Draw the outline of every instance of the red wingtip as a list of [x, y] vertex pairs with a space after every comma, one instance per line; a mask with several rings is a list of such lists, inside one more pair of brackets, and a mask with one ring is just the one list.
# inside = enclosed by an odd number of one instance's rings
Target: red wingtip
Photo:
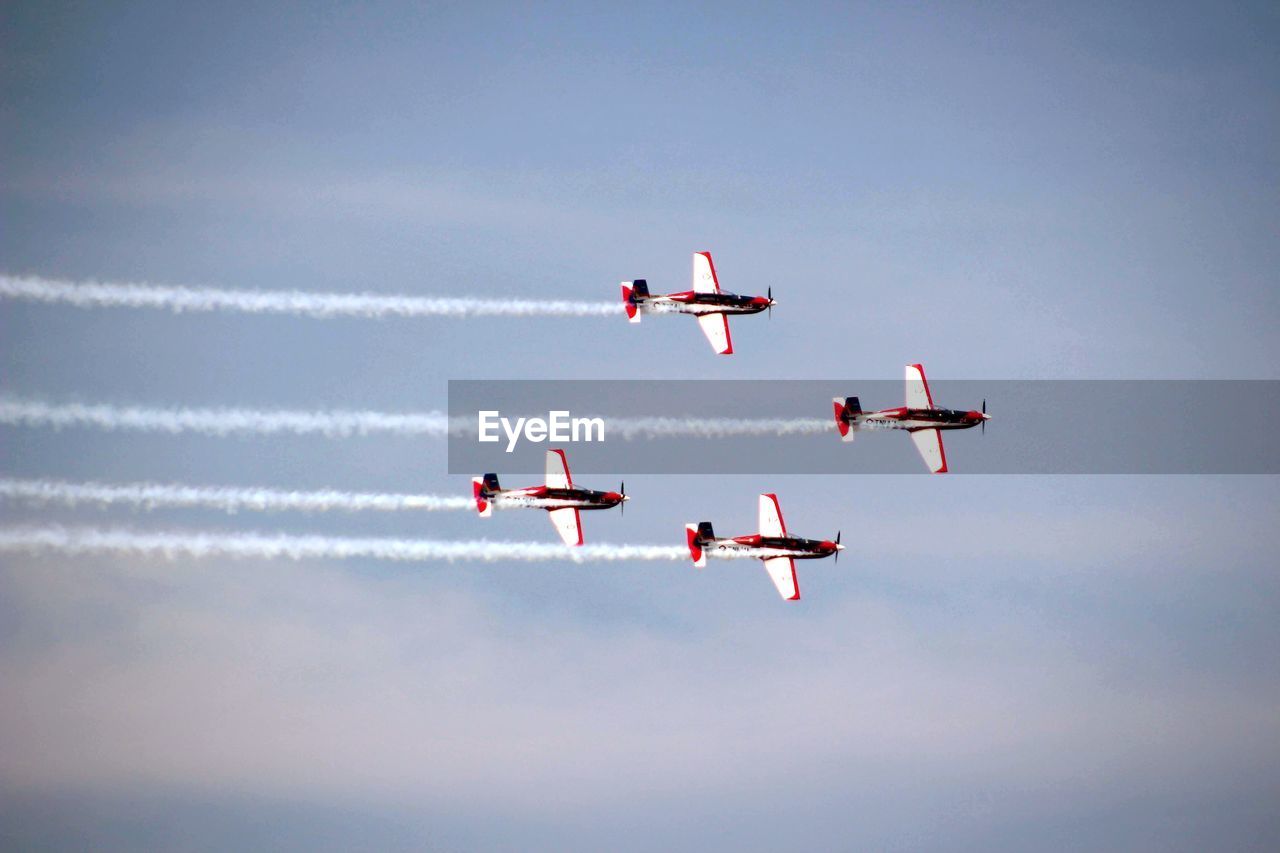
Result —
[[697, 253], [702, 255], [706, 258], [711, 271], [712, 276], [716, 289], [719, 290], [718, 276], [710, 250]]
[[573, 484], [572, 477], [566, 455], [564, 449], [549, 449], [549, 453], [557, 454], [560, 458], [566, 481], [571, 487]]

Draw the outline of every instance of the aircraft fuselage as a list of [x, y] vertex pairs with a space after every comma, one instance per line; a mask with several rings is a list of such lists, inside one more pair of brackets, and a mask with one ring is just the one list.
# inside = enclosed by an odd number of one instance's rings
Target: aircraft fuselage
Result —
[[518, 489], [505, 489], [498, 491], [483, 491], [480, 496], [499, 507], [521, 507], [547, 509], [575, 508], [581, 510], [609, 509], [622, 503], [626, 498], [619, 492], [593, 490], [575, 487], [563, 488], [548, 487], [544, 485]]
[[844, 548], [837, 543], [827, 540], [814, 540], [795, 537], [767, 537], [757, 534], [737, 537], [703, 540], [699, 546], [709, 555], [742, 555], [763, 559], [775, 557], [790, 557], [796, 559], [818, 559], [831, 556]]
[[853, 414], [849, 419], [855, 428], [916, 430], [921, 429], [956, 430], [971, 428], [980, 424], [987, 419], [982, 412], [941, 409], [923, 409], [903, 407], [898, 407], [878, 411]]
[[633, 295], [632, 300], [639, 310], [648, 313], [679, 313], [695, 315], [714, 314], [758, 314], [771, 306], [772, 300], [765, 296], [748, 296], [722, 292], [708, 292], [687, 291], [673, 294]]

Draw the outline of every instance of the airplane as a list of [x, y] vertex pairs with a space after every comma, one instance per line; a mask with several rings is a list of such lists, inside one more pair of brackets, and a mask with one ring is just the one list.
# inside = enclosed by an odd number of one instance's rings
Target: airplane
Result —
[[490, 517], [494, 507], [525, 507], [545, 509], [557, 532], [567, 546], [580, 546], [584, 542], [580, 517], [580, 510], [600, 510], [622, 505], [629, 500], [623, 483], [618, 492], [596, 491], [576, 486], [572, 481], [564, 450], [552, 449], [546, 452], [546, 479], [544, 485], [515, 489], [502, 489], [496, 474], [488, 473], [481, 477], [473, 478], [473, 494], [480, 517]]
[[855, 433], [862, 429], [903, 429], [908, 431], [918, 451], [932, 473], [946, 473], [948, 469], [941, 434], [942, 430], [966, 429], [981, 424], [985, 432], [985, 422], [992, 417], [986, 413], [986, 402], [984, 398], [980, 411], [964, 411], [935, 408], [922, 364], [912, 364], [905, 367], [905, 406], [864, 413], [857, 397], [833, 398], [835, 421], [842, 441], [853, 442]]
[[707, 555], [756, 557], [762, 560], [771, 579], [784, 600], [799, 600], [800, 595], [794, 563], [794, 559], [819, 559], [838, 554], [846, 547], [840, 544], [841, 535], [838, 531], [835, 541], [805, 539], [788, 536], [776, 494], [764, 493], [759, 496], [759, 533], [732, 538], [716, 538], [710, 521], [686, 525], [687, 543], [695, 568], [705, 567]]
[[772, 309], [775, 304], [770, 287], [767, 296], [744, 296], [721, 291], [710, 252], [695, 252], [693, 256], [693, 273], [692, 290], [668, 294], [650, 294], [646, 279], [621, 282], [622, 297], [627, 316], [631, 323], [639, 323], [644, 313], [677, 313], [694, 315], [715, 352], [726, 355], [734, 353], [727, 318], [728, 314], [753, 314]]

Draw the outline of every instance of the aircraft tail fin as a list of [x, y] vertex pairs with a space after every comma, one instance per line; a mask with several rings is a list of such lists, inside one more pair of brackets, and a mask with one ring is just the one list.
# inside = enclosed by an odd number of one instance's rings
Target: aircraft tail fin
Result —
[[641, 320], [640, 301], [649, 296], [646, 280], [641, 279], [630, 282], [622, 282], [621, 286], [622, 298], [629, 322], [638, 324]]
[[[497, 479], [495, 474], [487, 474], [483, 477], [476, 477], [472, 479], [473, 485], [473, 496], [475, 500], [478, 513], [481, 517], [490, 517], [492, 513], [492, 504], [490, 500], [492, 494], [496, 489]], [[490, 490], [487, 484], [491, 477], [494, 484], [494, 489]]]
[[858, 429], [856, 418], [862, 411], [858, 397], [852, 397], [840, 398], [833, 398], [834, 419], [842, 441], [849, 442], [854, 440], [854, 434]]
[[691, 558], [695, 567], [700, 568], [706, 566], [706, 556], [702, 546], [714, 539], [714, 535], [711, 524], [707, 522], [702, 522], [698, 524], [686, 524], [686, 536]]

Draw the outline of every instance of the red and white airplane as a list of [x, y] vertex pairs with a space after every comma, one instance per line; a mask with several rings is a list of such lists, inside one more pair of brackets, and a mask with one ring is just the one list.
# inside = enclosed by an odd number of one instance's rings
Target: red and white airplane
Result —
[[693, 254], [693, 273], [692, 290], [668, 294], [650, 294], [646, 280], [621, 282], [622, 298], [630, 322], [639, 323], [644, 313], [677, 313], [694, 315], [712, 347], [719, 354], [732, 354], [733, 350], [727, 318], [728, 314], [755, 314], [772, 308], [775, 304], [770, 288], [767, 296], [744, 296], [721, 291], [713, 262], [709, 252], [698, 252]]
[[771, 579], [784, 600], [798, 600], [800, 596], [794, 563], [794, 559], [817, 559], [835, 555], [844, 549], [838, 532], [834, 541], [802, 539], [788, 535], [776, 495], [771, 493], [759, 495], [759, 534], [730, 538], [716, 538], [710, 521], [686, 525], [687, 544], [695, 567], [705, 567], [707, 555], [756, 557], [762, 560]]
[[524, 507], [545, 509], [558, 533], [567, 546], [580, 546], [584, 542], [579, 511], [608, 509], [622, 504], [629, 499], [625, 492], [625, 483], [618, 492], [586, 489], [573, 484], [564, 450], [553, 449], [546, 452], [546, 481], [544, 485], [517, 489], [501, 489], [496, 473], [488, 473], [481, 477], [473, 478], [473, 492], [480, 517], [490, 517], [494, 507]]
[[946, 473], [948, 469], [941, 434], [942, 430], [966, 429], [986, 422], [991, 416], [986, 413], [986, 401], [983, 400], [981, 411], [964, 411], [935, 408], [922, 364], [912, 364], [905, 367], [906, 406], [869, 412], [863, 412], [858, 397], [837, 398], [833, 400], [836, 425], [843, 441], [853, 441], [855, 433], [863, 429], [902, 429], [908, 431], [917, 449], [932, 473]]

